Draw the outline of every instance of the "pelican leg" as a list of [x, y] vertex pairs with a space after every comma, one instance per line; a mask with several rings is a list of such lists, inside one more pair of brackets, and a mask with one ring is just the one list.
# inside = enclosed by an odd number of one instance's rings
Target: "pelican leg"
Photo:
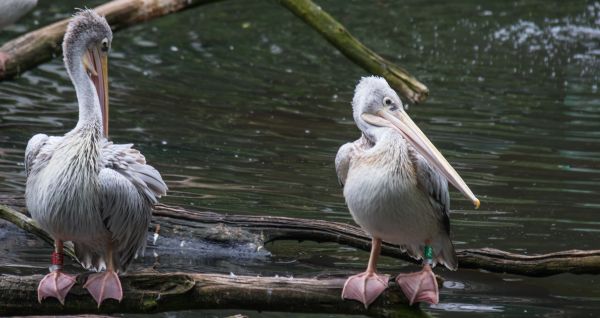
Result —
[[2, 52], [0, 52], [0, 73], [3, 73], [5, 70], [5, 64], [9, 57], [6, 53]]
[[432, 248], [429, 246], [425, 246], [424, 260], [423, 269], [418, 272], [406, 274], [400, 274], [395, 278], [396, 282], [401, 288], [411, 305], [417, 302], [427, 302], [431, 304], [437, 304], [439, 301], [439, 291], [436, 278], [431, 268], [432, 260]]
[[50, 273], [45, 276], [40, 282], [38, 286], [38, 301], [41, 303], [43, 299], [50, 297], [56, 298], [63, 306], [65, 298], [69, 291], [76, 282], [76, 276], [69, 275], [62, 272], [64, 256], [63, 251], [63, 242], [59, 240], [55, 240], [55, 250], [52, 254], [52, 265], [50, 268]]
[[114, 266], [112, 254], [112, 250], [109, 250], [107, 254], [108, 257], [107, 262], [107, 271], [90, 275], [84, 286], [90, 293], [97, 303], [99, 308], [103, 301], [110, 298], [114, 299], [120, 302], [122, 300], [123, 296], [122, 288], [120, 280], [114, 269]]
[[371, 303], [375, 301], [380, 294], [388, 287], [389, 275], [378, 275], [376, 272], [377, 261], [381, 250], [381, 239], [373, 238], [372, 241], [372, 247], [369, 261], [367, 269], [365, 272], [349, 277], [346, 281], [343, 288], [342, 295], [342, 299], [350, 299], [360, 301], [367, 308]]

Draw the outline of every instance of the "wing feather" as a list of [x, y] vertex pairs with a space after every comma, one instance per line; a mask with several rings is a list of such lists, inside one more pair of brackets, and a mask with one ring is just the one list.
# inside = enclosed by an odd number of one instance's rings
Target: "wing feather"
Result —
[[48, 136], [44, 134], [36, 134], [29, 140], [25, 152], [25, 167], [27, 176], [29, 176], [32, 168], [37, 157], [40, 151], [45, 144], [48, 139]]
[[106, 140], [102, 147], [102, 162], [103, 168], [99, 175], [102, 194], [102, 217], [105, 225], [112, 235], [113, 240], [117, 245], [119, 259], [118, 263], [120, 270], [125, 271], [128, 265], [145, 246], [146, 236], [152, 213], [152, 206], [158, 202], [158, 198], [166, 194], [167, 187], [158, 171], [146, 163], [144, 156], [130, 144], [114, 144]]
[[119, 173], [131, 182], [152, 204], [156, 204], [161, 196], [165, 195], [168, 189], [159, 172], [153, 167], [147, 164], [144, 156], [137, 150], [133, 148], [133, 144], [114, 144], [106, 140], [102, 148], [103, 166], [111, 169]]
[[342, 187], [344, 186], [352, 157], [354, 153], [354, 148], [353, 143], [346, 143], [340, 147], [337, 153], [335, 160], [335, 165], [337, 177], [339, 182]]
[[143, 196], [129, 179], [112, 169], [105, 168], [100, 171], [99, 176], [101, 196], [101, 211], [103, 222], [111, 234], [111, 238], [116, 252], [116, 256], [115, 263], [120, 271], [125, 271], [130, 263], [137, 255], [139, 251], [143, 251], [146, 243], [146, 237], [152, 213], [152, 204], [147, 200]]
[[55, 148], [61, 141], [64, 137], [49, 136], [42, 134], [35, 134], [28, 142], [25, 153], [25, 168], [27, 177], [36, 172], [44, 168], [50, 160], [54, 153]]
[[416, 170], [418, 186], [419, 188], [429, 195], [430, 200], [435, 209], [440, 212], [438, 215], [443, 222], [446, 233], [450, 232], [449, 212], [450, 208], [450, 202], [448, 188], [448, 183], [445, 177], [429, 164], [424, 157], [412, 150], [411, 153], [411, 157]]
[[448, 183], [445, 177], [429, 164], [426, 159], [411, 148], [410, 155], [416, 171], [418, 187], [427, 194], [433, 208], [437, 213], [436, 215], [443, 225], [444, 233], [438, 236], [438, 243], [441, 249], [437, 255], [436, 260], [452, 270], [456, 270], [458, 263], [453, 244], [450, 238], [450, 220], [449, 216], [450, 206], [450, 201], [448, 189]]
[[351, 163], [353, 158], [360, 153], [372, 147], [374, 145], [363, 135], [362, 137], [355, 141], [351, 143], [347, 143], [341, 146], [338, 151], [335, 159], [335, 163], [336, 171], [340, 185], [344, 186]]

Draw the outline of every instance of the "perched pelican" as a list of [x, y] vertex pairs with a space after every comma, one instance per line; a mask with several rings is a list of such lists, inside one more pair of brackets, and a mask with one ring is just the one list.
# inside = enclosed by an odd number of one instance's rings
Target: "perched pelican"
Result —
[[401, 100], [384, 79], [372, 76], [363, 78], [356, 87], [352, 103], [354, 120], [362, 133], [361, 139], [341, 146], [335, 159], [337, 176], [344, 187], [343, 191], [346, 202], [354, 220], [372, 237], [372, 248], [367, 270], [363, 273], [347, 278], [341, 297], [360, 301], [367, 307], [387, 288], [389, 276], [376, 274], [376, 267], [382, 241], [400, 245], [414, 257], [424, 261], [423, 270], [417, 273], [398, 275], [396, 280], [411, 303], [425, 301], [436, 304], [439, 298], [437, 282], [431, 268], [438, 262], [453, 270], [457, 269], [457, 261], [453, 245], [450, 238], [448, 180], [478, 207], [480, 203], [462, 179], [405, 112]]
[[77, 12], [67, 27], [63, 42], [63, 50], [65, 66], [76, 90], [79, 108], [79, 119], [75, 128], [61, 137], [52, 137], [42, 134], [34, 135], [28, 143], [25, 156], [27, 174], [26, 193], [27, 208], [33, 217], [55, 240], [55, 250], [52, 255], [51, 272], [42, 279], [38, 288], [38, 298], [40, 302], [47, 297], [56, 297], [62, 304], [68, 292], [75, 282], [75, 277], [62, 272], [63, 258], [63, 241], [72, 241], [78, 258], [85, 268], [103, 272], [90, 275], [85, 286], [100, 306], [104, 299], [112, 298], [121, 301], [122, 291], [117, 272], [124, 272], [130, 263], [145, 246], [152, 207], [160, 196], [166, 193], [167, 188], [158, 171], [146, 164], [144, 156], [130, 144], [118, 145], [107, 140], [108, 128], [108, 94], [107, 55], [111, 45], [112, 33], [107, 21], [92, 10], [84, 10]]
[[0, 0], [0, 30], [9, 25], [15, 22], [24, 15], [37, 5], [37, 0]]

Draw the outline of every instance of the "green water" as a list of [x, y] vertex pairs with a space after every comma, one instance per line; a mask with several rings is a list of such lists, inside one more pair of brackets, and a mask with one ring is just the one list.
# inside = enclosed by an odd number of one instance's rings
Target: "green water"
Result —
[[[360, 1], [317, 1], [369, 47], [406, 68], [430, 88], [430, 97], [423, 105], [410, 105], [409, 114], [449, 160], [483, 202], [477, 211], [457, 192], [452, 190], [452, 229], [457, 248], [491, 247], [528, 254], [568, 249], [597, 249], [600, 227], [600, 95], [598, 88], [600, 64], [600, 2], [591, 1]], [[116, 33], [110, 58], [111, 138], [116, 142], [132, 142], [161, 173], [172, 191], [161, 202], [226, 213], [278, 215], [352, 222], [335, 175], [333, 160], [339, 146], [360, 136], [352, 120], [350, 102], [356, 81], [368, 73], [350, 62], [305, 24], [274, 2], [227, 0], [149, 22]], [[453, 272], [437, 269], [448, 281], [437, 306], [423, 306], [424, 310], [442, 318], [490, 315], [517, 317], [595, 316], [600, 310], [599, 277], [567, 274], [544, 278], [532, 278], [467, 270]], [[23, 152], [28, 139], [37, 132], [59, 135], [74, 127], [78, 115], [74, 92], [59, 57], [14, 80], [0, 83], [0, 194], [22, 194], [24, 190]], [[191, 256], [175, 247], [161, 258], [160, 270], [214, 271], [251, 274], [309, 276], [324, 273], [363, 271], [368, 253], [332, 244], [282, 242], [266, 247], [272, 254], [251, 255], [246, 251], [219, 251], [210, 256]], [[10, 227], [0, 227], [0, 264], [28, 264], [43, 274], [50, 248]], [[0, 33], [0, 43], [36, 26], [70, 15], [73, 7], [84, 6], [78, 1], [44, 1], [19, 24]], [[392, 274], [408, 269], [405, 263], [385, 258], [380, 270]], [[229, 312], [202, 312], [208, 316], [225, 316]], [[97, 1], [84, 3], [91, 8]], [[198, 251], [213, 248], [197, 246]]]

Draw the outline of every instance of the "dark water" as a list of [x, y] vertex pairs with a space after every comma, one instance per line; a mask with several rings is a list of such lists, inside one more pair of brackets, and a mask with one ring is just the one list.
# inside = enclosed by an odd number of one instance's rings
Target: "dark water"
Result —
[[[483, 203], [477, 212], [457, 191], [453, 191], [452, 227], [457, 248], [493, 247], [521, 253], [537, 253], [568, 249], [597, 249], [600, 230], [600, 94], [598, 90], [600, 63], [600, 1], [499, 1], [491, 3], [480, 1], [336, 1], [318, 1], [373, 50], [406, 68], [430, 87], [431, 97], [423, 104], [410, 106], [410, 115], [456, 168]], [[334, 171], [333, 160], [339, 145], [358, 137], [349, 106], [355, 82], [367, 73], [347, 60], [316, 33], [275, 2], [229, 0], [160, 19], [116, 33], [110, 58], [111, 134], [115, 142], [134, 142], [164, 177], [172, 191], [162, 202], [221, 212], [276, 215], [351, 222]], [[437, 306], [422, 308], [440, 318], [489, 315], [519, 317], [596, 316], [600, 311], [600, 292], [598, 276], [559, 275], [543, 279], [465, 270], [452, 273], [439, 268], [438, 272], [449, 280]], [[77, 110], [74, 91], [58, 58], [14, 80], [0, 83], [0, 193], [22, 194], [24, 190], [23, 153], [28, 137], [39, 132], [61, 135], [76, 124]], [[177, 249], [152, 251], [161, 256], [160, 270], [219, 271], [251, 274], [308, 276], [335, 270], [362, 272], [368, 254], [333, 244], [282, 242], [267, 246], [268, 251], [255, 256], [250, 250], [218, 251], [211, 257], [188, 258], [188, 253]], [[10, 227], [0, 231], [2, 264], [32, 264], [32, 271], [43, 272], [50, 248]], [[78, 1], [44, 2], [20, 24], [0, 33], [0, 42], [31, 28], [70, 14]], [[406, 269], [402, 262], [384, 258], [380, 270], [392, 274]], [[214, 249], [195, 241], [192, 250]], [[223, 316], [231, 312], [203, 312], [208, 316]]]

